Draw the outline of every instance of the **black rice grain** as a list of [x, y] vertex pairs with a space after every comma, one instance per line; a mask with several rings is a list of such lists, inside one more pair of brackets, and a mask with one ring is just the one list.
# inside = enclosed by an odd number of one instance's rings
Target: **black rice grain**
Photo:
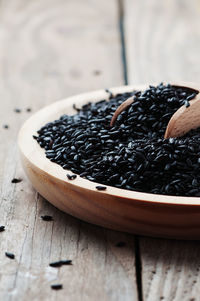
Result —
[[4, 129], [9, 129], [9, 125], [6, 124], [4, 125], [3, 126]]
[[6, 231], [5, 230], [5, 226], [0, 226], [0, 232]]
[[16, 109], [15, 107], [14, 112], [19, 113], [21, 113], [21, 109], [17, 108]]
[[61, 267], [62, 263], [61, 265], [61, 261], [55, 261], [57, 262], [53, 262], [49, 264], [49, 266], [54, 267]]
[[76, 179], [77, 175], [73, 175], [67, 174], [67, 178], [70, 180], [72, 180]]
[[5, 254], [8, 258], [13, 259], [15, 258], [15, 255], [14, 254], [9, 252], [5, 252]]
[[11, 182], [12, 183], [16, 184], [22, 182], [22, 179], [18, 178], [13, 178]]
[[[165, 129], [173, 113], [182, 105], [188, 106], [197, 93], [194, 89], [176, 87], [169, 84], [165, 85], [161, 83], [157, 87], [151, 86], [144, 91], [135, 91], [114, 95], [108, 89], [109, 101], [103, 100], [98, 102], [85, 104], [82, 108], [76, 110], [76, 115], [62, 115], [59, 120], [53, 121], [43, 126], [34, 138], [44, 150], [48, 159], [60, 165], [65, 169], [81, 176], [88, 180], [100, 183], [103, 186], [97, 186], [96, 189], [105, 190], [107, 185], [130, 190], [147, 192], [157, 194], [163, 194], [181, 196], [200, 196], [200, 128], [191, 131], [183, 137], [177, 138], [164, 139]], [[128, 98], [134, 95], [134, 103], [126, 110], [119, 115], [114, 126], [110, 128], [110, 121], [117, 107]], [[73, 175], [67, 175], [68, 179], [74, 179]]]
[[53, 290], [59, 290], [63, 288], [63, 285], [61, 284], [52, 284], [51, 287]]
[[45, 216], [41, 216], [41, 219], [45, 221], [53, 221], [53, 217], [48, 215], [43, 215]]
[[72, 265], [72, 260], [61, 260], [59, 261], [53, 262], [49, 264], [49, 266], [54, 267], [61, 267], [63, 265]]
[[108, 187], [102, 186], [96, 186], [96, 189], [100, 191], [105, 191], [107, 188]]
[[186, 100], [185, 103], [186, 108], [190, 106], [190, 104], [188, 100]]

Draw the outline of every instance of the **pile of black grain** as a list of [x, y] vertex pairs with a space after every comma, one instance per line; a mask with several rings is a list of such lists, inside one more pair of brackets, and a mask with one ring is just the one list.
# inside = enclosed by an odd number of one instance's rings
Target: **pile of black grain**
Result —
[[[174, 139], [163, 139], [164, 133], [168, 122], [173, 113], [182, 105], [189, 106], [189, 102], [196, 94], [194, 90], [160, 84], [156, 87], [151, 86], [144, 92], [136, 91], [132, 93], [117, 94], [114, 98], [111, 94], [109, 101], [102, 100], [97, 103], [88, 104], [77, 110], [77, 114], [72, 116], [63, 115], [60, 119], [47, 124], [38, 131], [38, 136], [35, 138], [41, 147], [45, 148], [47, 158], [67, 169], [89, 180], [125, 189], [161, 194], [185, 196], [200, 196], [200, 129], [194, 130], [183, 137]], [[115, 126], [111, 128], [109, 124], [113, 114], [120, 104], [135, 93], [135, 101], [129, 108], [118, 117]]]

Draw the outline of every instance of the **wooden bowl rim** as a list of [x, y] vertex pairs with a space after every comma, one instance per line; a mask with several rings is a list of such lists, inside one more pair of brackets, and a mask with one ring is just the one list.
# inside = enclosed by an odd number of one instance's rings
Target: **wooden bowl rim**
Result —
[[[109, 95], [105, 90], [101, 89], [86, 93], [84, 93], [65, 98], [54, 103], [44, 107], [35, 113], [24, 123], [19, 132], [18, 139], [18, 143], [20, 151], [30, 163], [36, 166], [40, 170], [44, 172], [49, 176], [57, 179], [63, 183], [61, 184], [69, 184], [75, 187], [77, 186], [83, 190], [90, 190], [103, 195], [106, 194], [115, 197], [148, 203], [152, 203], [166, 205], [177, 205], [184, 206], [190, 205], [200, 206], [200, 197], [169, 196], [169, 195], [154, 194], [142, 192], [132, 191], [105, 185], [84, 179], [77, 175], [76, 179], [72, 181], [68, 180], [66, 173], [73, 174], [70, 170], [65, 170], [60, 166], [46, 158], [44, 151], [32, 137], [43, 125], [58, 118], [63, 114], [71, 113], [75, 113], [72, 107], [73, 103], [79, 106], [90, 101], [93, 102], [103, 99], [108, 99]], [[133, 90], [141, 90], [146, 89], [149, 85], [143, 84], [141, 85], [129, 85], [109, 88], [109, 90], [114, 94], [125, 92], [129, 92]], [[179, 82], [178, 85], [187, 86], [197, 90], [198, 84], [185, 82]], [[98, 191], [96, 188], [97, 185], [107, 186], [107, 191]]]

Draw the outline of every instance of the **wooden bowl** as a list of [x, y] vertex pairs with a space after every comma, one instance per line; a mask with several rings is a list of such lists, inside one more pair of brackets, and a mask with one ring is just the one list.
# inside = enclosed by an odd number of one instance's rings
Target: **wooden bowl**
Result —
[[[22, 162], [26, 173], [32, 184], [39, 193], [50, 202], [61, 210], [71, 215], [88, 222], [112, 229], [143, 235], [182, 239], [200, 239], [200, 197], [182, 197], [150, 194], [148, 193], [135, 192], [108, 186], [106, 191], [97, 191], [95, 187], [100, 184], [78, 177], [72, 181], [67, 179], [66, 174], [71, 172], [64, 169], [46, 158], [44, 151], [32, 137], [45, 124], [58, 118], [63, 114], [71, 114], [75, 113], [71, 105], [75, 104], [79, 107], [85, 103], [89, 102], [95, 102], [102, 99], [108, 99], [108, 94], [103, 90], [99, 90], [94, 92], [83, 94], [65, 99], [57, 102], [42, 109], [27, 120], [20, 130], [19, 137], [19, 145]], [[131, 91], [134, 89], [145, 89], [145, 86], [125, 86], [111, 89], [114, 94], [122, 92]]]

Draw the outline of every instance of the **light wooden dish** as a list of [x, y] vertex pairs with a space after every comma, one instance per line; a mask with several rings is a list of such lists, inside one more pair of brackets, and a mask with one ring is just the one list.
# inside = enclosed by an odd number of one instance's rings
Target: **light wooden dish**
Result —
[[[42, 109], [27, 120], [21, 129], [19, 135], [19, 145], [21, 157], [25, 172], [36, 190], [46, 199], [61, 210], [71, 215], [88, 222], [112, 229], [138, 234], [151, 236], [184, 239], [200, 239], [200, 197], [182, 197], [158, 195], [130, 191], [108, 186], [106, 191], [97, 191], [95, 187], [99, 184], [78, 177], [72, 181], [67, 179], [66, 174], [71, 172], [63, 169], [58, 165], [52, 162], [45, 157], [44, 151], [32, 137], [45, 124], [58, 118], [63, 114], [74, 114], [75, 112], [71, 106], [74, 104], [79, 107], [88, 101], [94, 102], [99, 100], [108, 98], [108, 94], [103, 90], [101, 90], [68, 98], [57, 102]], [[110, 89], [114, 94], [135, 89], [145, 89], [145, 86], [126, 86]]]

